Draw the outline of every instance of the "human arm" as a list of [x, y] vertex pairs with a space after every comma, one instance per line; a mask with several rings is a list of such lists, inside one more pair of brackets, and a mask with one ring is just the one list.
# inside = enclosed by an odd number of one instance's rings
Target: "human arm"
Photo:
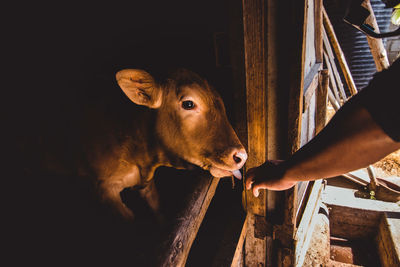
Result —
[[[365, 167], [379, 160], [388, 154], [400, 149], [400, 142], [387, 134], [387, 125], [378, 124], [382, 119], [377, 117], [384, 116], [386, 111], [377, 115], [376, 108], [373, 102], [366, 104], [372, 98], [371, 96], [385, 94], [385, 90], [379, 94], [373, 90], [369, 89], [347, 101], [321, 132], [307, 144], [285, 161], [277, 162], [268, 161], [261, 166], [251, 169], [247, 172], [246, 189], [252, 189], [255, 196], [259, 195], [259, 189], [284, 190], [292, 187], [299, 181], [306, 181], [332, 177], [354, 170]], [[388, 80], [376, 79], [370, 86], [379, 87], [396, 86], [386, 84]], [[380, 106], [392, 104], [393, 100], [390, 96], [384, 95], [381, 100]], [[386, 114], [387, 117], [394, 116], [399, 117], [400, 111], [393, 114]], [[400, 61], [395, 70], [398, 77], [398, 68]], [[398, 118], [389, 122], [398, 122]]]

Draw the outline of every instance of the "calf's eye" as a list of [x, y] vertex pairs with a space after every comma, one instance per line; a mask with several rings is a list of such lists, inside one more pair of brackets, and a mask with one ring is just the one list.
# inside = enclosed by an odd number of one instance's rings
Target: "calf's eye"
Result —
[[182, 108], [184, 108], [186, 110], [190, 110], [194, 108], [195, 106], [194, 102], [190, 100], [185, 100], [187, 101], [183, 101], [182, 104]]

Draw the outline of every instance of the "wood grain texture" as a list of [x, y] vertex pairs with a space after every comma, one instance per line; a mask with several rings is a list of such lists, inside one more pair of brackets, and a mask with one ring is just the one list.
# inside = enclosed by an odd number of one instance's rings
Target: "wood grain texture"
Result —
[[[308, 2], [307, 0], [296, 1], [292, 4], [293, 25], [300, 25], [293, 30], [293, 49], [291, 52], [292, 64], [289, 69], [289, 77], [290, 81], [289, 96], [288, 119], [288, 140], [289, 148], [288, 155], [295, 153], [300, 148], [302, 117], [303, 110], [304, 84], [304, 63], [306, 39], [307, 14]], [[285, 208], [285, 224], [294, 226], [295, 218], [295, 204], [297, 201], [297, 188], [295, 187], [285, 192], [288, 207]]]
[[329, 81], [329, 77], [328, 70], [324, 69], [319, 72], [319, 77], [320, 75], [317, 93], [317, 102], [315, 122], [316, 127], [315, 131], [317, 135], [325, 126], [327, 122], [327, 103], [328, 99]]
[[[266, 66], [265, 24], [265, 16], [266, 2], [261, 0], [253, 0], [249, 1], [243, 1], [244, 46], [245, 54], [246, 84], [247, 115], [248, 145], [248, 159], [245, 165], [247, 169], [258, 166], [266, 161], [266, 145], [267, 141], [266, 136], [267, 131], [266, 118], [267, 114], [266, 93]], [[251, 194], [246, 194], [246, 207], [247, 211], [258, 215], [265, 216], [265, 203], [266, 199], [265, 192], [261, 192], [260, 196], [256, 198]]]
[[330, 74], [332, 74], [332, 83], [334, 80], [337, 86], [337, 93], [341, 101], [344, 102], [348, 99], [347, 98], [339, 72], [336, 65], [335, 58], [332, 48], [325, 30], [323, 30], [324, 50], [324, 54], [326, 53], [328, 57], [323, 56], [326, 60], [327, 65], [331, 66], [330, 67]]
[[333, 70], [331, 65], [329, 57], [325, 51], [324, 53], [324, 57], [326, 65], [328, 70], [329, 80], [331, 92], [334, 97], [335, 100], [338, 104], [340, 107], [342, 104], [341, 97], [340, 97], [338, 89], [336, 82], [336, 80], [333, 74]]
[[[304, 70], [306, 38], [307, 28], [308, 0], [294, 1], [288, 3], [288, 17], [291, 16], [290, 25], [292, 25], [291, 40], [291, 50], [289, 51], [291, 60], [288, 70], [289, 87], [288, 112], [288, 157], [300, 148], [301, 136], [303, 106], [304, 84], [304, 79], [305, 75]], [[280, 266], [293, 266], [295, 257], [294, 256], [293, 238], [296, 228], [295, 222], [296, 218], [297, 186], [285, 191], [285, 205], [283, 215], [283, 224], [275, 227], [274, 233], [277, 239], [282, 245], [278, 251], [277, 262]]]
[[266, 159], [266, 71], [265, 30], [265, 17], [266, 1], [260, 0], [252, 0], [248, 1], [243, 1], [244, 44], [245, 50], [245, 58], [247, 98], [248, 143], [248, 151], [249, 157], [246, 165], [250, 168], [263, 163]]
[[301, 116], [303, 109], [304, 72], [304, 67], [303, 65], [305, 56], [306, 28], [307, 14], [306, 10], [308, 5], [307, 0], [297, 1], [293, 5], [293, 25], [303, 25], [300, 27], [295, 27], [292, 34], [293, 48], [291, 52], [292, 64], [289, 68], [288, 79], [290, 79], [289, 93], [288, 132], [289, 130], [288, 143], [290, 144], [289, 155], [292, 154], [300, 148], [300, 142]]
[[377, 248], [379, 253], [380, 259], [383, 267], [400, 266], [400, 214], [393, 212], [383, 213], [382, 219], [379, 225], [378, 233], [376, 239]]
[[323, 12], [322, 14], [323, 6], [323, 1], [321, 0], [315, 0], [314, 3], [315, 3], [314, 12], [315, 36], [315, 44], [316, 62], [322, 62], [323, 60], [323, 53], [322, 55], [323, 47], [323, 38], [322, 34], [323, 26]]
[[159, 257], [157, 261], [157, 266], [163, 266], [167, 267], [174, 266], [181, 267], [185, 266], [186, 261], [192, 245], [210, 203], [214, 195], [220, 178], [204, 176], [199, 183], [188, 202], [185, 209], [179, 217], [176, 224], [163, 243], [158, 253]]
[[[246, 169], [260, 165], [266, 161], [267, 147], [267, 126], [266, 122], [267, 118], [266, 81], [266, 43], [265, 39], [266, 25], [266, 7], [267, 1], [261, 0], [243, 0], [244, 51], [245, 59], [247, 115], [248, 145], [248, 160], [246, 163]], [[255, 237], [254, 233], [257, 226], [254, 222], [254, 215], [266, 216], [266, 192], [263, 190], [257, 199], [252, 195], [250, 191], [245, 191], [245, 205], [248, 213], [247, 218], [247, 226], [245, 246], [245, 266], [265, 266], [266, 260], [266, 240]]]
[[357, 89], [356, 87], [349, 68], [343, 52], [338, 41], [332, 25], [325, 9], [323, 8], [322, 13], [323, 11], [323, 20], [324, 28], [330, 40], [337, 59], [341, 68], [346, 82], [351, 95], [355, 95], [357, 93]]
[[320, 71], [322, 67], [322, 63], [316, 63], [311, 69], [311, 70], [307, 75], [304, 81], [304, 95], [303, 102], [304, 100], [303, 107], [303, 112], [308, 109], [311, 99], [315, 92], [318, 87], [319, 79], [319, 71]]
[[244, 243], [247, 231], [247, 227], [248, 223], [247, 222], [248, 220], [247, 215], [241, 231], [239, 239], [237, 243], [234, 255], [232, 260], [231, 267], [239, 267], [243, 266], [243, 253]]
[[376, 211], [372, 210], [363, 209], [359, 209], [352, 207], [338, 205], [328, 204], [328, 207], [330, 211], [330, 215], [331, 235], [337, 237], [349, 239], [356, 239], [360, 238], [373, 237], [377, 230], [381, 217], [381, 212]]
[[322, 179], [315, 181], [312, 185], [308, 199], [308, 203], [301, 215], [301, 219], [295, 235], [295, 266], [303, 266], [305, 254], [308, 248], [311, 236], [314, 229], [316, 216], [318, 212], [320, 205], [320, 199], [322, 188]]
[[[384, 48], [383, 42], [381, 38], [374, 38], [367, 36], [367, 39], [370, 49], [372, 55], [376, 66], [377, 71], [381, 71], [388, 68], [389, 67], [389, 63], [385, 47]], [[377, 23], [375, 15], [370, 2], [369, 0], [365, 0], [362, 5], [363, 6], [369, 10], [370, 14], [367, 18], [365, 22], [371, 26], [375, 29], [376, 30], [374, 31], [379, 33], [379, 27]]]

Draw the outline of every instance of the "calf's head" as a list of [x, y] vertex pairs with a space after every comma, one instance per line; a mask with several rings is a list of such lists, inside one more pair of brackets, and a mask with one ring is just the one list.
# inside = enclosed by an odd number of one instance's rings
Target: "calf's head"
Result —
[[214, 177], [234, 176], [241, 178], [239, 170], [244, 164], [247, 158], [246, 152], [239, 140], [227, 118], [224, 105], [220, 96], [209, 85], [206, 80], [194, 73], [187, 70], [180, 70], [171, 75], [164, 84], [157, 84], [152, 76], [143, 70], [131, 69], [126, 69], [116, 73], [116, 78], [122, 90], [134, 103], [147, 106], [157, 110], [156, 132], [161, 142], [169, 152], [193, 164], [197, 165], [210, 172]]

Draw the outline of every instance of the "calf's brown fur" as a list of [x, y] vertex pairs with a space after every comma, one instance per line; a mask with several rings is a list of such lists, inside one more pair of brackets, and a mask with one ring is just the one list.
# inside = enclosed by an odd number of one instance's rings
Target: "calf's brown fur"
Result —
[[156, 213], [159, 208], [158, 196], [152, 179], [156, 169], [161, 166], [166, 166], [178, 168], [186, 168], [190, 163], [199, 166], [217, 177], [221, 177], [233, 175], [238, 176], [239, 170], [244, 164], [247, 158], [246, 152], [234, 131], [227, 118], [223, 102], [221, 98], [209, 85], [205, 79], [188, 70], [178, 70], [162, 83], [157, 83], [149, 73], [143, 70], [135, 69], [123, 69], [116, 74], [116, 81], [128, 99], [134, 103], [129, 103], [129, 108], [121, 111], [103, 105], [93, 106], [88, 105], [80, 118], [79, 140], [82, 145], [79, 168], [95, 177], [95, 181], [101, 200], [127, 219], [133, 219], [134, 215], [121, 199], [120, 194], [123, 189], [131, 187], [142, 187], [140, 194]]

